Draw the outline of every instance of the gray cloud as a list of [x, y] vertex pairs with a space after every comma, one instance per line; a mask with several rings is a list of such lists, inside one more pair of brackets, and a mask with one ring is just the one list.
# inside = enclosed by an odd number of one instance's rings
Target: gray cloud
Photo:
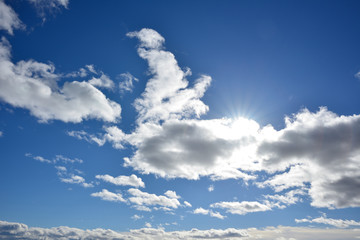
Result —
[[357, 229], [336, 229], [296, 227], [289, 227], [283, 226], [260, 229], [253, 228], [247, 229], [237, 229], [233, 228], [223, 229], [212, 229], [204, 230], [192, 229], [188, 231], [177, 231], [167, 232], [162, 229], [149, 228], [135, 229], [125, 232], [118, 232], [108, 229], [103, 229], [99, 228], [90, 230], [85, 230], [76, 228], [62, 227], [47, 228], [29, 227], [26, 224], [0, 221], [0, 239], [16, 239], [27, 240], [48, 239], [61, 240], [74, 239], [81, 239], [88, 240], [92, 239], [107, 240], [121, 240], [125, 239], [132, 240], [140, 240], [144, 239], [155, 240], [198, 239], [240, 239], [253, 240], [260, 239], [264, 240], [285, 239], [309, 240], [307, 239], [328, 240], [345, 240], [356, 239], [360, 237], [360, 231]]

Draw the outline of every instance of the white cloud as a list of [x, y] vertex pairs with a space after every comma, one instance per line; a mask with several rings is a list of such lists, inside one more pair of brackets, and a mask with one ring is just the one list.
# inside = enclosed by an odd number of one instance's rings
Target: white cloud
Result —
[[25, 27], [25, 26], [20, 20], [14, 10], [9, 6], [5, 4], [3, 0], [0, 0], [0, 30], [5, 30], [11, 35], [13, 35], [13, 30], [16, 29], [21, 29]]
[[92, 193], [91, 196], [94, 197], [99, 197], [103, 200], [107, 201], [120, 202], [125, 202], [127, 201], [123, 198], [121, 193], [115, 193], [111, 192], [106, 189], [102, 189], [102, 191], [100, 192]]
[[96, 87], [111, 89], [113, 89], [115, 85], [113, 81], [106, 75], [103, 72], [99, 78], [94, 77], [91, 79], [89, 81], [90, 84]]
[[262, 229], [251, 228], [247, 229], [234, 229], [236, 228], [199, 230], [194, 228], [188, 231], [177, 231], [167, 232], [160, 228], [151, 228], [133, 229], [128, 232], [118, 232], [108, 229], [103, 229], [99, 228], [90, 230], [85, 230], [76, 228], [72, 228], [64, 226], [51, 228], [28, 227], [26, 224], [19, 223], [0, 221], [0, 238], [7, 239], [20, 239], [25, 240], [48, 239], [97, 239], [101, 240], [120, 239], [138, 240], [145, 239], [153, 240], [200, 239], [239, 239], [254, 240], [259, 239], [266, 240], [283, 239], [294, 240], [292, 239], [301, 240], [315, 239], [320, 240], [333, 240], [356, 239], [360, 237], [360, 231], [357, 229], [340, 229], [318, 228], [294, 227], [278, 226], [280, 227], [269, 227]]
[[147, 83], [145, 90], [141, 97], [135, 101], [135, 107], [139, 114], [138, 121], [140, 123], [148, 121], [156, 121], [171, 119], [177, 119], [188, 116], [194, 115], [198, 117], [202, 114], [207, 112], [208, 108], [203, 102], [199, 100], [203, 95], [205, 91], [210, 84], [211, 80], [210, 76], [202, 76], [197, 79], [193, 88], [188, 88], [188, 82], [186, 79], [186, 74], [180, 69], [174, 56], [171, 52], [161, 50], [164, 39], [162, 36], [152, 29], [143, 29], [140, 31], [126, 34], [131, 37], [136, 37], [141, 41], [138, 50], [140, 57], [148, 61], [149, 66], [149, 70], [153, 76]]
[[54, 161], [54, 163], [58, 162], [69, 163], [83, 163], [83, 160], [78, 158], [69, 158], [62, 155], [56, 155], [53, 161]]
[[21, 61], [15, 64], [10, 61], [10, 46], [7, 40], [3, 38], [0, 44], [0, 99], [16, 107], [28, 109], [30, 113], [38, 118], [43, 122], [51, 120], [58, 120], [77, 123], [83, 120], [92, 118], [109, 122], [116, 122], [120, 117], [121, 109], [120, 105], [106, 98], [104, 94], [92, 85], [86, 82], [79, 82], [77, 81], [67, 82], [61, 87], [57, 85], [58, 75], [54, 73], [55, 69], [54, 65], [41, 63], [32, 60], [26, 61]]
[[145, 225], [145, 227], [150, 228], [153, 226], [148, 222], [146, 222]]
[[127, 72], [128, 73], [123, 73], [119, 75], [119, 77], [121, 80], [120, 84], [119, 82], [119, 87], [120, 91], [124, 92], [125, 91], [132, 92], [132, 91], [134, 87], [133, 82], [136, 81], [137, 83], [138, 79], [136, 78], [131, 74]]
[[53, 163], [53, 161], [43, 158], [45, 157], [39, 156], [34, 156], [30, 153], [26, 153], [25, 156], [28, 157], [33, 158], [35, 160], [46, 163]]
[[105, 175], [96, 175], [96, 178], [104, 181], [107, 182], [117, 185], [125, 186], [142, 187], [143, 187], [144, 189], [145, 185], [141, 178], [140, 178], [133, 174], [130, 176], [123, 176], [113, 177], [107, 174]]
[[305, 191], [301, 189], [296, 189], [282, 194], [268, 195], [264, 195], [265, 198], [270, 200], [271, 201], [267, 204], [275, 207], [275, 206], [279, 208], [284, 208], [289, 205], [296, 204], [297, 202], [301, 202], [302, 200], [300, 196], [302, 196], [307, 194], [306, 191]]
[[269, 211], [272, 209], [269, 206], [255, 201], [244, 201], [240, 202], [220, 202], [209, 205], [211, 206], [209, 207], [216, 208], [226, 209], [226, 212], [233, 214], [244, 215], [248, 213], [257, 212]]
[[104, 145], [106, 141], [106, 139], [100, 138], [94, 135], [88, 133], [82, 130], [80, 131], [68, 131], [67, 133], [68, 135], [76, 138], [80, 140], [84, 140], [90, 143], [96, 142], [94, 143], [96, 143], [100, 146]]
[[329, 218], [324, 214], [323, 215], [323, 216], [317, 218], [309, 219], [295, 219], [295, 222], [298, 223], [315, 223], [329, 225], [334, 226], [340, 228], [347, 228], [353, 226], [360, 226], [360, 222], [359, 222], [352, 220], [335, 219]]
[[138, 32], [133, 32], [127, 33], [127, 36], [130, 37], [137, 37], [140, 41], [140, 47], [142, 47], [154, 49], [158, 49], [162, 48], [163, 44], [165, 41], [165, 40], [159, 33], [152, 29], [149, 29], [145, 28]]
[[214, 191], [214, 185], [210, 185], [208, 188], [209, 193], [210, 192]]
[[86, 183], [84, 178], [78, 175], [71, 174], [71, 175], [65, 178], [61, 177], [60, 178], [61, 182], [73, 184], [78, 184], [86, 188], [93, 187], [94, 187], [93, 183]]
[[184, 206], [188, 207], [192, 207], [192, 206], [188, 201], [184, 201]]
[[177, 195], [175, 191], [169, 190], [167, 191], [163, 194], [170, 198], [174, 198], [177, 199], [181, 198], [181, 197]]
[[148, 192], [143, 192], [138, 189], [132, 188], [128, 190], [128, 193], [133, 196], [128, 198], [129, 202], [130, 202], [138, 206], [156, 206], [165, 207], [173, 209], [177, 209], [181, 205], [177, 198], [160, 195], [152, 194], [146, 193]]
[[39, 16], [43, 18], [41, 19], [44, 21], [46, 21], [46, 15], [50, 14], [54, 14], [55, 12], [59, 11], [63, 8], [67, 9], [68, 8], [69, 0], [27, 0], [34, 5], [36, 9]]
[[354, 75], [356, 78], [360, 79], [360, 71]]
[[222, 215], [218, 212], [215, 212], [211, 210], [205, 209], [200, 207], [200, 208], [195, 209], [193, 212], [195, 214], [210, 215], [211, 217], [215, 217], [216, 218], [223, 219], [227, 217]]
[[136, 221], [137, 220], [144, 218], [144, 216], [142, 215], [136, 215], [136, 214], [131, 217], [131, 218]]

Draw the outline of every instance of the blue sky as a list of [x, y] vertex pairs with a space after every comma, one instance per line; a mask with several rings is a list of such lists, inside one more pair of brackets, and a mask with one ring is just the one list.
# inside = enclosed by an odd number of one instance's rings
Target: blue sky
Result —
[[0, 193], [0, 238], [29, 239], [49, 238], [132, 239], [224, 239], [354, 239], [360, 237], [360, 117], [359, 113], [360, 93], [360, 18], [358, 1], [113, 1], [26, 0], [6, 1], [0, 0]]

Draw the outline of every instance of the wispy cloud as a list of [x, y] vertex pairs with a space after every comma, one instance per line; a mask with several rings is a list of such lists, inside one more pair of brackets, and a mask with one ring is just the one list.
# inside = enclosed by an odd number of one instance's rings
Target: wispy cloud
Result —
[[334, 226], [340, 228], [345, 228], [357, 226], [360, 226], [360, 222], [359, 222], [352, 220], [335, 219], [331, 218], [327, 218], [326, 214], [323, 214], [323, 216], [316, 218], [315, 218], [295, 219], [295, 222], [298, 223], [315, 223], [329, 225]]
[[15, 12], [10, 6], [6, 5], [4, 1], [2, 0], [0, 0], [0, 30], [4, 30], [8, 32], [11, 35], [13, 35], [13, 30], [16, 29], [21, 29], [25, 28], [25, 26], [18, 17], [18, 16]]

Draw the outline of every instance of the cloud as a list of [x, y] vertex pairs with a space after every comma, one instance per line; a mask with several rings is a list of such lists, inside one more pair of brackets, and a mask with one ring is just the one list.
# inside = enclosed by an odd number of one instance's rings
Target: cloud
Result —
[[94, 135], [88, 133], [82, 130], [80, 131], [68, 131], [67, 133], [68, 135], [76, 138], [80, 140], [84, 140], [90, 143], [92, 143], [94, 142], [100, 146], [104, 145], [106, 141], [106, 139], [104, 138], [100, 138]]
[[15, 64], [10, 61], [10, 46], [7, 40], [3, 38], [0, 44], [0, 99], [15, 107], [19, 107], [27, 109], [42, 122], [46, 122], [50, 120], [58, 120], [77, 123], [90, 118], [101, 120], [108, 122], [116, 122], [120, 117], [121, 109], [120, 105], [106, 98], [104, 94], [92, 85], [86, 82], [79, 82], [77, 81], [67, 82], [61, 87], [57, 85], [58, 75], [54, 73], [55, 67], [51, 64], [40, 63], [32, 60], [26, 61], [21, 61]]
[[353, 207], [360, 206], [360, 115], [346, 116], [339, 116], [325, 108], [321, 108], [318, 112], [312, 113], [306, 109], [296, 114], [291, 118], [286, 118], [286, 127], [278, 132], [278, 136], [273, 141], [265, 141], [260, 144], [258, 148], [258, 153], [263, 159], [263, 168], [269, 171], [280, 171], [279, 173], [264, 182], [259, 186], [269, 186], [279, 191], [293, 187], [297, 187], [304, 188], [307, 183], [310, 183], [309, 195], [312, 197], [312, 205], [316, 207], [338, 208]]
[[142, 215], [136, 215], [136, 214], [131, 217], [131, 218], [136, 221], [137, 220], [144, 218], [144, 216]]
[[26, 153], [25, 156], [28, 157], [33, 158], [35, 160], [46, 163], [53, 163], [53, 161], [43, 158], [45, 157], [39, 156], [34, 156], [30, 153]]
[[137, 131], [129, 135], [120, 136], [116, 139], [122, 143], [126, 141], [139, 148], [131, 158], [125, 158], [125, 166], [130, 166], [139, 171], [146, 174], [153, 173], [166, 178], [175, 178], [198, 179], [202, 176], [211, 176], [213, 180], [233, 178], [236, 179], [241, 178], [245, 180], [253, 179], [254, 177], [238, 170], [237, 168], [242, 163], [235, 159], [234, 152], [241, 147], [245, 149], [247, 144], [252, 141], [250, 136], [239, 134], [234, 138], [232, 131], [232, 122], [225, 119], [219, 120], [169, 120], [161, 125], [147, 123], [140, 126]]
[[18, 16], [13, 9], [9, 6], [5, 4], [3, 0], [0, 0], [0, 30], [5, 30], [11, 35], [13, 35], [13, 30], [16, 29], [21, 29], [25, 28], [25, 26], [18, 17]]
[[175, 191], [174, 191], [169, 190], [165, 192], [164, 195], [170, 198], [178, 199], [181, 198], [181, 197], [177, 195]]
[[[208, 107], [200, 100], [211, 83], [211, 78], [203, 75], [191, 85], [186, 78], [190, 72], [181, 70], [172, 52], [164, 50], [164, 38], [154, 30], [142, 29], [141, 31], [129, 33], [128, 36], [138, 38], [140, 42], [138, 49], [139, 56], [147, 61], [152, 77], [148, 80], [144, 93], [133, 103], [138, 113], [136, 129], [127, 134], [115, 126], [105, 127], [105, 134], [101, 137], [89, 135], [77, 135], [101, 145], [108, 141], [116, 148], [122, 149], [129, 145], [135, 148], [134, 155], [124, 158], [124, 165], [145, 174], [152, 174], [166, 178], [182, 178], [196, 180], [206, 176], [213, 180], [242, 179], [247, 183], [252, 181], [260, 188], [269, 187], [278, 193], [292, 189], [298, 189], [307, 193], [310, 197], [312, 206], [316, 207], [337, 208], [360, 207], [360, 115], [340, 116], [324, 107], [315, 112], [303, 109], [291, 116], [285, 118], [285, 128], [277, 130], [271, 125], [262, 126], [254, 120], [240, 117], [203, 120], [196, 119], [208, 111]], [[278, 206], [285, 206], [289, 203], [270, 201]], [[256, 178], [260, 171], [263, 178]]]
[[111, 89], [113, 89], [115, 85], [113, 81], [106, 75], [103, 72], [99, 78], [97, 78], [93, 77], [93, 78], [89, 80], [89, 83], [94, 86], [97, 87]]
[[214, 191], [214, 185], [210, 185], [208, 188], [209, 193], [210, 192]]
[[232, 214], [245, 215], [248, 213], [257, 212], [269, 211], [272, 209], [269, 206], [255, 201], [245, 201], [241, 202], [220, 202], [209, 205], [211, 206], [209, 207], [216, 208], [226, 209], [226, 213], [227, 212]]
[[360, 71], [358, 72], [354, 75], [355, 77], [356, 78], [360, 79]]
[[134, 77], [134, 76], [127, 72], [128, 73], [123, 73], [119, 75], [119, 77], [121, 80], [121, 82], [119, 84], [119, 88], [121, 92], [126, 92], [124, 91], [132, 92], [132, 91], [134, 87], [133, 82], [136, 81], [137, 83], [138, 79]]
[[184, 206], [188, 207], [192, 207], [192, 206], [189, 202], [185, 201], [184, 202]]
[[205, 209], [204, 209], [200, 207], [200, 208], [195, 209], [193, 212], [195, 214], [210, 215], [212, 217], [218, 218], [221, 219], [223, 219], [227, 217], [222, 215], [218, 212], [215, 212], [211, 210]]
[[[128, 193], [132, 196], [128, 198], [129, 202], [130, 202], [138, 206], [155, 206], [166, 207], [172, 209], [177, 209], [181, 204], [176, 197], [171, 194], [171, 196], [158, 195], [154, 194], [150, 194], [146, 192], [142, 192], [141, 190], [133, 188], [132, 188], [128, 190]], [[177, 197], [176, 193], [175, 194]]]
[[0, 239], [20, 239], [25, 240], [48, 239], [53, 239], [57, 240], [64, 239], [97, 239], [101, 240], [120, 239], [139, 240], [143, 239], [156, 240], [160, 239], [164, 240], [185, 239], [240, 239], [253, 240], [260, 239], [265, 240], [284, 239], [309, 240], [307, 239], [328, 240], [358, 239], [360, 235], [359, 229], [340, 229], [318, 228], [294, 227], [279, 226], [277, 227], [269, 227], [262, 229], [251, 228], [247, 229], [234, 229], [236, 228], [199, 230], [194, 228], [188, 231], [177, 231], [167, 232], [160, 228], [159, 229], [151, 228], [133, 229], [128, 232], [118, 232], [108, 229], [103, 229], [99, 228], [90, 230], [85, 230], [76, 228], [72, 228], [64, 226], [51, 228], [28, 227], [26, 224], [19, 223], [0, 221]]
[[199, 100], [203, 95], [205, 91], [210, 84], [211, 80], [210, 76], [202, 76], [196, 80], [193, 88], [188, 88], [188, 82], [186, 79], [186, 74], [181, 70], [176, 61], [174, 55], [170, 52], [162, 50], [164, 41], [163, 37], [155, 31], [151, 29], [142, 29], [141, 31], [128, 33], [127, 36], [136, 37], [140, 40], [140, 45], [138, 49], [139, 56], [147, 61], [149, 65], [149, 70], [153, 76], [147, 83], [145, 90], [141, 97], [135, 100], [135, 107], [139, 114], [138, 119], [139, 123], [150, 121], [156, 122], [161, 120], [174, 119], [178, 119], [186, 116], [190, 116], [194, 115], [198, 117], [202, 114], [207, 112], [208, 108], [203, 102]]
[[102, 189], [102, 191], [100, 192], [92, 193], [91, 196], [94, 197], [100, 197], [102, 200], [116, 202], [125, 202], [127, 201], [123, 198], [121, 193], [115, 193], [111, 192], [106, 189]]
[[323, 214], [323, 216], [317, 218], [309, 219], [311, 218], [305, 219], [295, 219], [295, 222], [298, 223], [315, 223], [329, 225], [334, 226], [340, 228], [347, 228], [353, 226], [360, 226], [360, 222], [355, 221], [353, 220], [349, 220], [337, 219], [327, 218], [326, 214]]
[[41, 19], [44, 21], [46, 21], [46, 15], [50, 14], [54, 14], [54, 13], [59, 11], [63, 8], [67, 9], [69, 4], [69, 0], [28, 0], [30, 3], [34, 5], [36, 9], [39, 16], [43, 18]]
[[[77, 184], [82, 186], [86, 188], [93, 187], [95, 186], [91, 183], [86, 183], [84, 178], [78, 175], [71, 174], [70, 176], [65, 178], [61, 177], [60, 178], [61, 182], [73, 184]], [[62, 171], [61, 169], [60, 171]]]
[[96, 175], [96, 178], [116, 185], [125, 186], [141, 187], [144, 188], [145, 186], [145, 185], [141, 178], [140, 178], [133, 174], [130, 176], [121, 176], [115, 177], [115, 178], [107, 174], [105, 175]]

